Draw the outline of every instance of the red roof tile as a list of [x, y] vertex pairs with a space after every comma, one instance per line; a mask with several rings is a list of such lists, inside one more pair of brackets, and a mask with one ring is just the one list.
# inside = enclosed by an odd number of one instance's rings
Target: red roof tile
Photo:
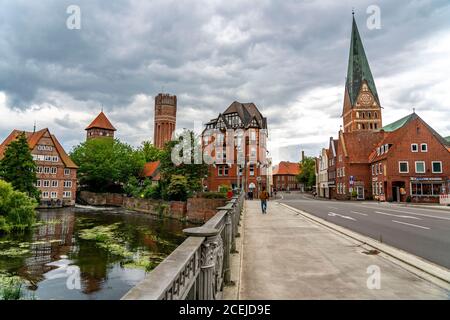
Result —
[[284, 162], [280, 162], [280, 164], [276, 166], [274, 170], [273, 175], [297, 175], [301, 173], [299, 163]]
[[146, 178], [150, 178], [153, 180], [159, 180], [160, 178], [159, 171], [160, 161], [156, 161], [154, 162], [149, 162], [144, 165], [144, 170], [143, 168], [142, 176]]
[[96, 128], [110, 130], [116, 131], [116, 130], [104, 113], [103, 114], [103, 110], [92, 122], [85, 130], [90, 130], [88, 129]]
[[10, 135], [6, 138], [0, 146], [0, 158], [2, 158], [7, 147], [12, 141], [16, 140], [19, 135], [24, 132], [26, 136], [30, 150], [34, 149], [36, 145], [40, 140], [44, 134], [48, 132], [50, 136], [61, 159], [67, 168], [78, 168], [74, 162], [70, 158], [54, 135], [50, 134], [49, 130], [47, 128], [36, 132], [29, 132], [18, 130], [13, 130]]
[[340, 133], [340, 146], [342, 146], [344, 151], [344, 155], [349, 158], [350, 163], [368, 163], [371, 154], [376, 147], [383, 139], [386, 133], [382, 131], [378, 132], [362, 131], [358, 131], [354, 132]]

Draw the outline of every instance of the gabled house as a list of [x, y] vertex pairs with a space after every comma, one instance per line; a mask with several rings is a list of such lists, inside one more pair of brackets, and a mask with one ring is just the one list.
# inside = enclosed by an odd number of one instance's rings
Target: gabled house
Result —
[[30, 150], [37, 167], [37, 179], [36, 186], [41, 192], [41, 196], [40, 207], [54, 207], [71, 206], [75, 205], [77, 185], [77, 166], [68, 155], [56, 137], [47, 128], [34, 132], [29, 132], [18, 130], [13, 130], [0, 146], [0, 159], [3, 158], [5, 152], [8, 146], [12, 141], [16, 140], [21, 133], [25, 132]]

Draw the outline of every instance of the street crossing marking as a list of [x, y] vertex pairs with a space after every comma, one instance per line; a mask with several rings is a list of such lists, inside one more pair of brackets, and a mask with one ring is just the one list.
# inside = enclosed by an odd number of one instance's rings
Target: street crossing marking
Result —
[[[432, 218], [444, 220], [449, 220], [450, 222], [450, 217], [442, 217], [425, 214], [406, 211], [397, 210], [393, 209], [383, 208], [383, 210], [391, 211], [395, 212], [404, 213], [412, 215], [416, 215], [419, 216]], [[371, 206], [367, 206], [359, 205], [361, 207], [369, 208], [371, 209], [375, 209]]]
[[401, 215], [397, 215], [383, 212], [377, 211], [376, 212], [376, 213], [389, 216], [394, 216], [394, 217], [410, 219], [419, 220], [423, 220], [421, 219], [416, 217]]
[[328, 212], [330, 213], [328, 215], [332, 217], [336, 217], [335, 216], [350, 220], [356, 221], [357, 220], [351, 217], [347, 216], [346, 216], [332, 212]]
[[366, 216], [367, 216], [369, 215], [364, 213], [353, 211], [349, 211], [352, 213], [361, 215]]
[[427, 229], [425, 230], [430, 230], [430, 228], [426, 227], [413, 224], [403, 222], [392, 220], [395, 223], [406, 225], [418, 228]]

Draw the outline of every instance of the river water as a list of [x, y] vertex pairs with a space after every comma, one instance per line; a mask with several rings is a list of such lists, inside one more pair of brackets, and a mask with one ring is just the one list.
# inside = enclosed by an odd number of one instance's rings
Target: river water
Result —
[[[126, 292], [143, 279], [148, 272], [185, 240], [182, 230], [189, 226], [177, 220], [164, 219], [118, 208], [77, 207], [42, 211], [38, 212], [38, 224], [29, 232], [18, 235], [0, 235], [0, 273], [19, 276], [26, 281], [26, 295], [35, 299], [86, 299], [91, 300], [102, 299], [120, 299]], [[103, 227], [113, 236], [114, 244], [105, 248], [102, 235], [98, 235], [93, 238], [83, 234]], [[142, 265], [141, 261], [147, 262], [152, 261], [151, 267]], [[120, 252], [126, 252], [125, 256]]]

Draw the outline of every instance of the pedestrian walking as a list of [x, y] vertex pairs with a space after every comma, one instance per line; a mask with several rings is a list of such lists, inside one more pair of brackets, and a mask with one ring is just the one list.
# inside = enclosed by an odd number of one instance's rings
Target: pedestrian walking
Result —
[[261, 204], [262, 214], [266, 214], [267, 212], [267, 202], [269, 198], [269, 196], [267, 192], [265, 187], [263, 187], [261, 192], [260, 193], [259, 200], [260, 198]]

